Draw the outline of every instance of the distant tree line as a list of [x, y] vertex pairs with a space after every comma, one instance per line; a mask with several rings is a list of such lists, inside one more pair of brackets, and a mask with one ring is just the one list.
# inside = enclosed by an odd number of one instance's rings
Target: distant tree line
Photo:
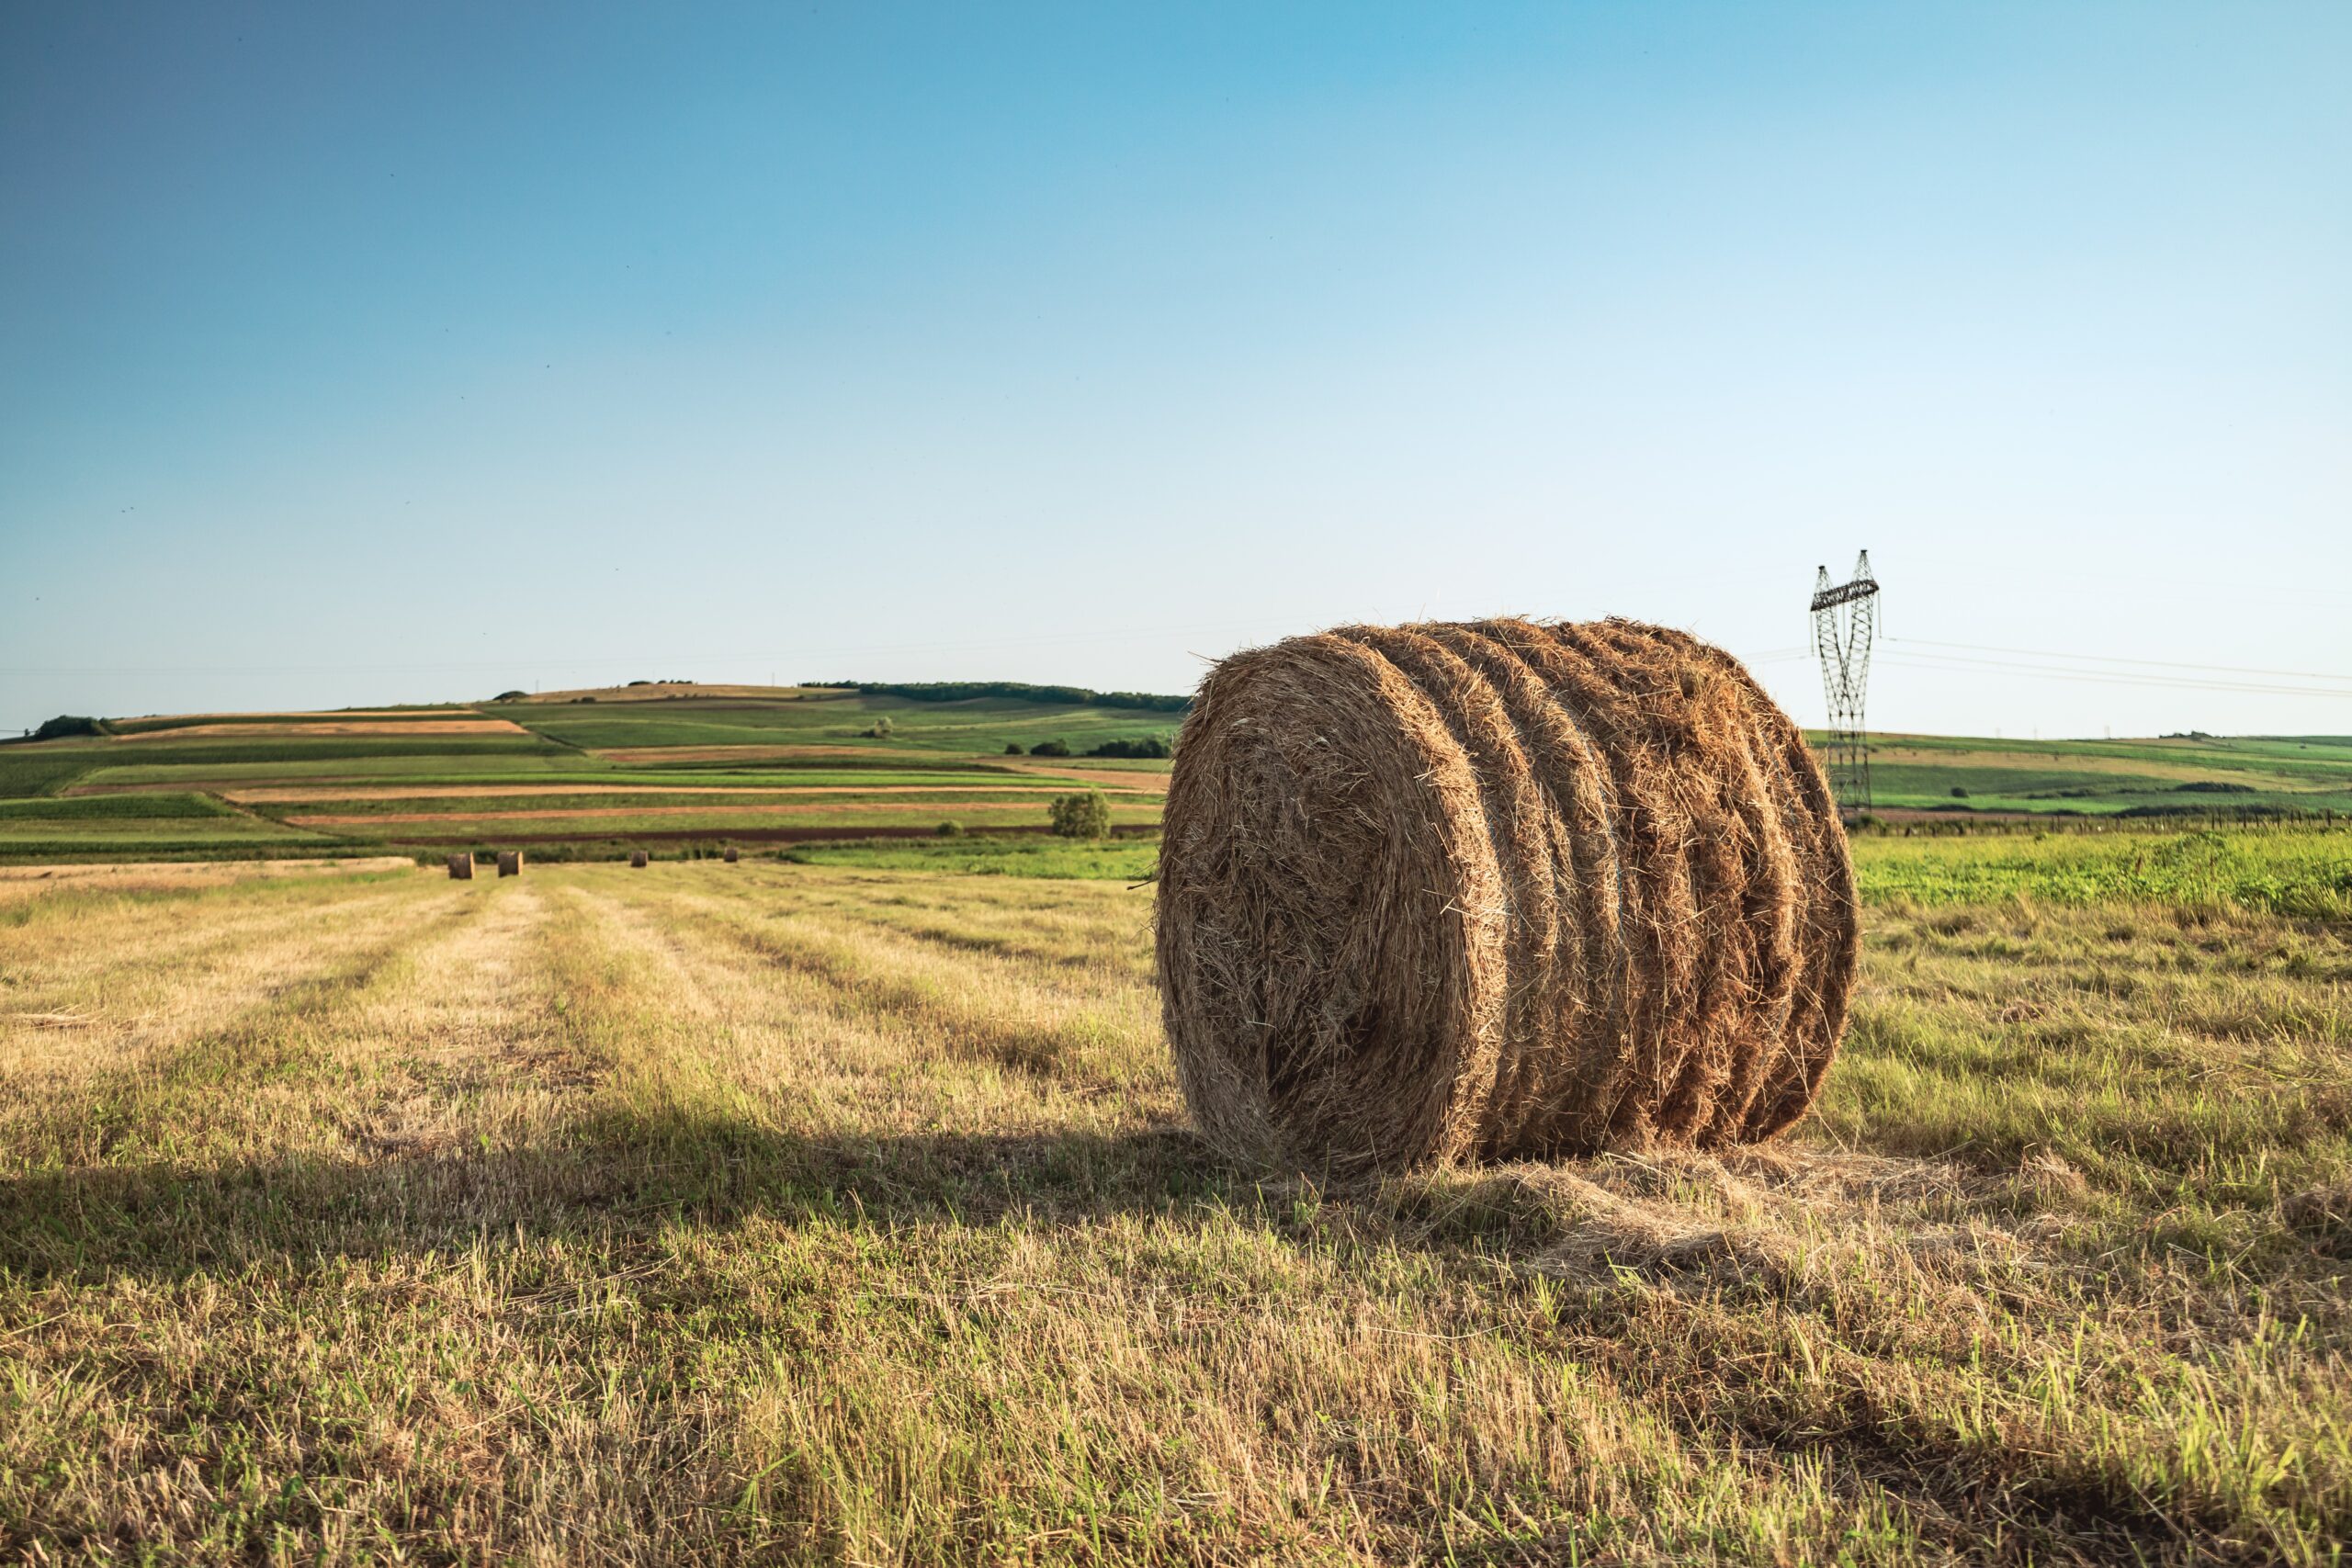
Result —
[[[1025, 750], [1026, 754], [1039, 757], [1068, 758], [1076, 755], [1101, 758], [1164, 759], [1172, 756], [1173, 741], [1170, 736], [1162, 735], [1135, 739], [1113, 739], [1101, 742], [1081, 753], [1076, 753], [1066, 739], [1056, 739], [1040, 741]], [[1011, 742], [1004, 748], [1006, 755], [1023, 755], [1024, 748], [1019, 742]]]
[[802, 682], [806, 687], [853, 691], [866, 694], [894, 695], [911, 701], [946, 703], [989, 697], [1069, 705], [1174, 713], [1188, 712], [1191, 699], [1187, 696], [1128, 692], [1100, 692], [1081, 687], [1003, 682], [876, 682], [845, 681]]

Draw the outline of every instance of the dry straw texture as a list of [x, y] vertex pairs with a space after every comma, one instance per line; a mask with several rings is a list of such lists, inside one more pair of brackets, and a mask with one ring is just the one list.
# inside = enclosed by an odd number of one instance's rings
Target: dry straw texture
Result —
[[447, 858], [448, 875], [452, 880], [471, 880], [473, 874], [474, 863], [472, 854], [469, 852], [450, 853]]
[[739, 860], [739, 849], [734, 846], [729, 846], [725, 849], [723, 856], [724, 863], [737, 863]]
[[645, 868], [649, 863], [649, 856], [647, 851], [638, 850], [631, 852], [629, 863], [632, 868]]
[[1772, 1137], [1810, 1107], [1842, 1032], [1857, 961], [1857, 898], [1847, 842], [1824, 779], [1799, 731], [1729, 655], [1674, 630], [1622, 621], [1554, 625], [1509, 620], [1340, 629], [1236, 655], [1204, 682], [1175, 752], [1158, 882], [1157, 943], [1165, 1023], [1186, 1098], [1205, 1134], [1233, 1153], [1345, 1171], [1658, 1145], [1715, 1145]]
[[523, 852], [518, 851], [500, 852], [497, 858], [498, 874], [502, 877], [520, 875], [523, 868]]

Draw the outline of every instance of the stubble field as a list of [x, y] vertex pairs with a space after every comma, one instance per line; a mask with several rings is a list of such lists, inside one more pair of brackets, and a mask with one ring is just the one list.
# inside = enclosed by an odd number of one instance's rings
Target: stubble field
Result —
[[38, 1560], [1094, 1562], [2333, 1561], [2352, 1525], [2352, 833], [2246, 833], [2111, 841], [1863, 840], [1867, 968], [1854, 1028], [1819, 1115], [1770, 1149], [1430, 1173], [1348, 1189], [1221, 1164], [1190, 1137], [1158, 1032], [1146, 891], [1116, 883], [747, 862], [561, 866], [468, 884], [393, 869], [212, 883], [62, 881], [0, 908], [0, 1550]]

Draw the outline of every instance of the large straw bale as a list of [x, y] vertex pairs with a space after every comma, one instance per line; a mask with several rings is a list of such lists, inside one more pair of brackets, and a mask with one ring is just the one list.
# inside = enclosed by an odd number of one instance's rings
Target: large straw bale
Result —
[[523, 852], [517, 851], [500, 852], [497, 857], [498, 874], [501, 878], [521, 874], [523, 867]]
[[1512, 620], [1343, 628], [1235, 655], [1204, 680], [1181, 735], [1166, 804], [1155, 920], [1164, 1018], [1184, 1093], [1203, 1131], [1231, 1153], [1345, 1172], [1424, 1164], [1764, 1140], [1792, 1125], [1812, 1104], [1842, 1032], [1857, 961], [1857, 903], [1849, 850], [1830, 794], [1802, 734], [1731, 657], [1680, 632], [1628, 621], [1549, 624]]
[[631, 852], [629, 865], [633, 868], [644, 868], [648, 866], [650, 859], [648, 852], [640, 849]]
[[455, 880], [470, 880], [473, 874], [474, 860], [471, 852], [450, 852], [447, 861], [449, 878]]

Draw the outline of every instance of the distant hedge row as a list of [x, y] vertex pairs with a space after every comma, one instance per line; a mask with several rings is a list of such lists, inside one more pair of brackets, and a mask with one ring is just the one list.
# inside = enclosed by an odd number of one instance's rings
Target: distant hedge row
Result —
[[802, 682], [806, 687], [854, 691], [866, 694], [892, 695], [912, 701], [946, 703], [992, 697], [1036, 702], [1173, 713], [1188, 712], [1191, 700], [1188, 696], [1127, 692], [1101, 692], [1080, 687], [1004, 682], [879, 682], [842, 681]]

